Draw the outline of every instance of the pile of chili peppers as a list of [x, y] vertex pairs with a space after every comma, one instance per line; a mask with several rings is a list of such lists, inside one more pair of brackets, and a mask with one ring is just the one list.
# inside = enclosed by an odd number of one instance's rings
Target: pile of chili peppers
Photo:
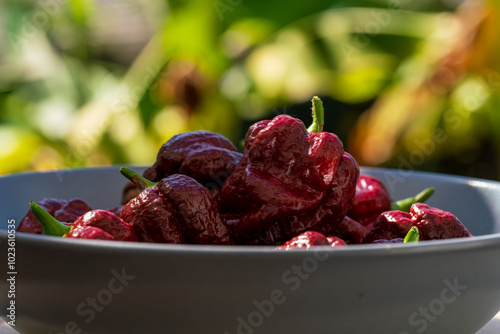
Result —
[[314, 246], [341, 247], [350, 244], [383, 243], [401, 243], [471, 236], [462, 223], [452, 214], [422, 203], [434, 193], [431, 187], [413, 197], [393, 202], [382, 181], [370, 175], [362, 175], [355, 159], [345, 151], [339, 138], [333, 133], [323, 132], [323, 107], [320, 98], [313, 97], [313, 124], [308, 128], [298, 119], [285, 115], [258, 122], [250, 127], [245, 138], [243, 155], [226, 137], [207, 131], [197, 131], [176, 135], [164, 144], [158, 153], [156, 162], [141, 175], [125, 167], [120, 170], [131, 182], [124, 189], [122, 205], [109, 210], [93, 209], [81, 199], [64, 200], [47, 198], [37, 203], [30, 202], [31, 208], [18, 227], [18, 231], [72, 238], [179, 244], [256, 245], [279, 246], [275, 249], [309, 248]]

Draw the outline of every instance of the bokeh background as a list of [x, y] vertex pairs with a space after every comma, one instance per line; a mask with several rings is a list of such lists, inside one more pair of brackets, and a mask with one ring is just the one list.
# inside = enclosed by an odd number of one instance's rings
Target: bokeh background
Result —
[[216, 0], [162, 1], [128, 0], [1, 0], [0, 5], [0, 175], [25, 171], [122, 164], [151, 165], [162, 143], [179, 132], [204, 129], [222, 133], [239, 146], [249, 124], [286, 112], [310, 124], [310, 100], [313, 95], [322, 97], [326, 111], [325, 130], [337, 133], [350, 153], [363, 165], [431, 171], [500, 180], [500, 2], [483, 0], [388, 0], [312, 1]]

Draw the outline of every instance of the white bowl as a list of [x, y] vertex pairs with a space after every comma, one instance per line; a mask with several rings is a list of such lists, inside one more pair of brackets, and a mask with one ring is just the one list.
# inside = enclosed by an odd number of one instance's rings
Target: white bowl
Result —
[[[365, 168], [361, 172], [379, 177], [386, 183], [394, 199], [404, 198], [432, 185], [436, 191], [429, 204], [454, 213], [476, 237], [459, 239], [423, 242], [410, 245], [358, 245], [335, 249], [276, 251], [271, 247], [177, 245], [67, 239], [20, 233], [15, 234], [15, 274], [6, 274], [15, 277], [15, 298], [6, 298], [11, 287], [3, 278], [0, 287], [0, 313], [5, 320], [11, 300], [15, 301], [16, 330], [22, 333], [126, 333], [211, 333], [226, 334], [273, 333], [373, 333], [390, 334], [435, 333], [472, 334], [486, 324], [500, 309], [500, 208], [500, 183], [438, 174]], [[46, 197], [68, 198], [81, 197], [94, 208], [107, 208], [118, 204], [125, 181], [116, 167], [37, 173], [16, 174], [0, 178], [1, 195], [0, 245], [6, 262], [9, 220], [18, 223], [28, 210], [28, 202]]]

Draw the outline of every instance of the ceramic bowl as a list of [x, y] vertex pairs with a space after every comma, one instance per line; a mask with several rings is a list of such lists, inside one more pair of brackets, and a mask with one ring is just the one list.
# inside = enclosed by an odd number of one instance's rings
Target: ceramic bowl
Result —
[[37, 173], [23, 173], [0, 178], [0, 246], [6, 263], [10, 239], [15, 243], [15, 267], [2, 266], [2, 272], [12, 281], [1, 280], [0, 315], [9, 322], [10, 302], [15, 301], [15, 329], [22, 333], [158, 333], [193, 334], [326, 333], [473, 334], [489, 321], [500, 309], [500, 183], [496, 182], [430, 173], [364, 168], [361, 172], [379, 177], [386, 184], [394, 199], [407, 197], [429, 186], [435, 187], [436, 191], [429, 204], [454, 213], [476, 237], [426, 242], [409, 245], [360, 245], [331, 249], [276, 251], [271, 247], [177, 245], [66, 239], [8, 231], [8, 223], [19, 222], [28, 210], [28, 202], [46, 197], [86, 199], [93, 208], [108, 208], [118, 204], [125, 181], [116, 167]]

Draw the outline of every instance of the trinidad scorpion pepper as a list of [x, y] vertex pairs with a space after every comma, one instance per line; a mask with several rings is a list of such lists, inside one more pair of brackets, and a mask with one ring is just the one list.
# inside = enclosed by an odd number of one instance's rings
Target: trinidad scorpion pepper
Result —
[[284, 245], [275, 248], [278, 250], [286, 250], [296, 248], [304, 248], [308, 249], [314, 246], [327, 246], [334, 247], [345, 246], [346, 244], [343, 240], [337, 237], [326, 237], [322, 234], [318, 232], [312, 231], [307, 231], [287, 241]]
[[373, 243], [379, 240], [391, 240], [404, 237], [412, 227], [417, 227], [420, 233], [419, 240], [429, 240], [468, 237], [472, 236], [463, 224], [459, 221], [457, 217], [450, 213], [430, 206], [422, 203], [416, 203], [412, 205], [409, 213], [398, 210], [386, 211], [379, 216], [371, 229], [363, 239], [363, 243]]
[[282, 243], [306, 231], [316, 231], [326, 235], [335, 235], [340, 237], [345, 240], [357, 240], [352, 243], [360, 243], [365, 233], [364, 228], [354, 221], [343, 223], [346, 213], [350, 206], [354, 197], [355, 183], [359, 173], [359, 167], [357, 163], [348, 153], [344, 153], [337, 167], [334, 180], [326, 192], [323, 200], [317, 207], [312, 210], [300, 215], [290, 216], [271, 225], [268, 230], [265, 230], [260, 237], [254, 240], [252, 243], [273, 245]]
[[288, 217], [282, 224], [284, 232], [283, 234], [287, 239], [293, 236], [308, 230], [312, 230], [317, 231], [325, 235], [338, 235], [340, 224], [344, 218], [354, 198], [355, 190], [354, 185], [359, 175], [359, 167], [356, 161], [348, 153], [344, 153], [337, 167], [333, 182], [326, 192], [323, 201], [314, 209], [304, 214], [295, 216]]
[[[342, 239], [336, 236], [326, 237], [322, 234], [318, 232], [312, 231], [307, 231], [295, 237], [288, 241], [284, 244], [276, 248], [278, 250], [286, 250], [298, 248], [304, 248], [308, 249], [314, 246], [332, 246], [330, 247], [347, 246], [346, 242]], [[419, 242], [419, 231], [417, 227], [414, 226], [410, 228], [407, 234], [404, 238], [393, 239], [389, 241], [387, 240], [376, 240], [380, 243], [402, 243]]]
[[[46, 198], [37, 203], [40, 206], [59, 221], [69, 226], [80, 216], [93, 209], [84, 201], [78, 198], [67, 201], [62, 199]], [[38, 234], [43, 234], [43, 226], [31, 210], [30, 210], [25, 217], [21, 221], [17, 231]]]
[[[242, 155], [228, 139], [219, 134], [207, 131], [196, 131], [179, 134], [174, 136], [161, 147], [158, 153], [156, 162], [144, 172], [143, 176], [150, 181], [157, 182], [164, 178], [174, 174], [183, 174], [191, 177], [210, 190], [215, 197], [217, 195], [224, 182], [231, 173], [236, 165], [241, 160]], [[137, 195], [139, 191], [132, 183], [125, 188], [122, 203], [124, 204]]]
[[216, 200], [209, 190], [187, 175], [177, 174], [166, 177], [155, 183], [144, 178], [127, 168], [122, 167], [121, 172], [139, 187], [143, 189], [140, 194], [125, 205], [121, 212], [120, 217], [131, 225], [137, 234], [139, 241], [167, 243], [210, 244], [234, 244], [227, 228], [221, 221]]
[[220, 209], [226, 222], [232, 229], [239, 242], [253, 244], [279, 244], [303, 232], [312, 229], [329, 233], [333, 231], [337, 223], [341, 222], [354, 198], [354, 187], [359, 174], [359, 166], [353, 158], [344, 152], [342, 143], [335, 134], [322, 132], [323, 122], [323, 109], [320, 99], [316, 97], [312, 100], [314, 123], [308, 130], [300, 120], [284, 115], [277, 116], [272, 120], [262, 121], [255, 124], [248, 130], [245, 140], [243, 157], [223, 186], [219, 194]]
[[81, 216], [70, 226], [61, 223], [39, 205], [31, 201], [30, 205], [32, 213], [37, 217], [43, 227], [43, 232], [47, 235], [60, 236], [64, 236], [68, 238], [94, 239], [128, 241], [137, 241], [136, 235], [133, 229], [126, 223], [112, 212], [104, 210], [91, 210]]
[[434, 188], [427, 188], [415, 196], [394, 202], [393, 203], [388, 191], [383, 183], [375, 177], [361, 174], [356, 185], [356, 189], [355, 200], [347, 214], [348, 216], [367, 228], [370, 229], [377, 218], [383, 212], [391, 210], [397, 210], [409, 212], [411, 205], [418, 202], [423, 202], [429, 198], [434, 192]]
[[356, 185], [356, 193], [354, 202], [348, 213], [348, 216], [365, 226], [374, 222], [381, 212], [391, 210], [391, 198], [388, 191], [382, 182], [377, 178], [367, 175], [360, 175]]

